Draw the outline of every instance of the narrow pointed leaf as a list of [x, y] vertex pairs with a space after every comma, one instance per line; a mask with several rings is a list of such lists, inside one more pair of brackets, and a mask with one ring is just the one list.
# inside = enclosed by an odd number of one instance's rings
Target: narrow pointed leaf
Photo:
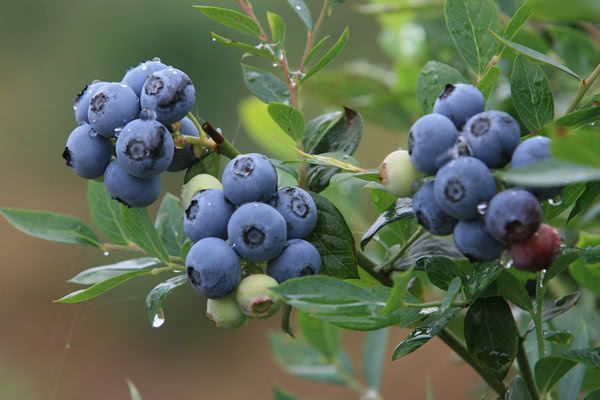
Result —
[[306, 4], [305, 4], [304, 0], [287, 0], [290, 5], [306, 26], [308, 30], [313, 30], [313, 22], [310, 11]]
[[54, 302], [61, 303], [76, 303], [89, 300], [98, 296], [117, 286], [118, 286], [136, 277], [151, 274], [150, 270], [139, 269], [114, 276], [104, 281], [95, 284], [87, 288], [73, 292]]
[[284, 82], [280, 80], [277, 76], [270, 72], [263, 70], [244, 64], [242, 64], [243, 77], [247, 88], [252, 94], [265, 103], [275, 102], [284, 103], [289, 103], [289, 93], [288, 88]]
[[192, 6], [196, 9], [200, 11], [209, 18], [228, 27], [236, 30], [242, 33], [258, 38], [260, 37], [260, 30], [257, 24], [251, 18], [240, 12], [235, 10], [211, 6]]
[[147, 269], [155, 267], [161, 264], [161, 263], [158, 259], [150, 257], [144, 257], [123, 261], [115, 264], [100, 266], [84, 270], [69, 280], [67, 282], [85, 285], [91, 285], [102, 282], [108, 279], [122, 274], [128, 272]]
[[268, 106], [268, 111], [271, 117], [279, 126], [286, 133], [296, 142], [302, 140], [304, 133], [305, 123], [301, 113], [299, 111], [292, 107], [282, 103], [270, 103]]
[[306, 74], [302, 79], [303, 82], [307, 80], [314, 75], [319, 71], [324, 68], [335, 59], [335, 58], [345, 47], [347, 43], [349, 36], [349, 29], [347, 26], [336, 43], [310, 68]]
[[148, 254], [157, 258], [167, 265], [169, 262], [169, 255], [160, 237], [158, 232], [151, 221], [147, 209], [126, 208], [125, 206], [121, 206], [123, 226], [127, 236], [133, 242]]
[[102, 233], [110, 243], [122, 245], [127, 245], [128, 241], [123, 228], [121, 219], [120, 204], [116, 201], [112, 199], [104, 184], [93, 180], [89, 180], [87, 191], [88, 204], [91, 217], [94, 224]]
[[167, 296], [170, 295], [173, 290], [187, 283], [188, 279], [186, 274], [182, 274], [171, 278], [155, 286], [148, 294], [146, 298], [146, 308], [150, 323], [152, 324], [158, 312]]

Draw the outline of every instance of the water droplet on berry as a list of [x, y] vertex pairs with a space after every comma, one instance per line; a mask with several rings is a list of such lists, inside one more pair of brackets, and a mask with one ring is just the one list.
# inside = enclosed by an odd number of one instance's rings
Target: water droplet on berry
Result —
[[124, 88], [127, 88], [129, 86], [123, 83], [121, 83], [120, 86]]
[[482, 203], [477, 206], [477, 210], [480, 215], [485, 216], [486, 212], [487, 212], [488, 204], [486, 203]]
[[148, 68], [149, 67], [145, 64], [142, 64], [141, 66], [141, 70], [146, 71]]
[[77, 106], [75, 105], [73, 105], [73, 110], [76, 111], [77, 110]]
[[509, 269], [513, 266], [513, 262], [509, 252], [508, 250], [504, 250], [501, 255], [500, 258], [500, 263], [504, 268], [508, 270]]
[[114, 134], [117, 139], [120, 134], [122, 130], [122, 127], [118, 127], [114, 129]]
[[152, 325], [154, 328], [158, 328], [162, 326], [164, 324], [165, 320], [165, 315], [163, 310], [161, 306], [157, 311], [153, 318]]
[[161, 62], [161, 58], [158, 57], [154, 57], [152, 60], [152, 61], [157, 62]]
[[96, 84], [102, 82], [100, 80], [96, 79], [92, 81], [92, 84]]
[[563, 202], [563, 200], [562, 195], [558, 195], [548, 200], [548, 203], [552, 206], [558, 206], [562, 204]]

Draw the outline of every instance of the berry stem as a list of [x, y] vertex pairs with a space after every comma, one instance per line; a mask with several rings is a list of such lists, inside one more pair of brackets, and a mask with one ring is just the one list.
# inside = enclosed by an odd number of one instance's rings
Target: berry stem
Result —
[[460, 339], [453, 334], [449, 329], [445, 328], [438, 334], [438, 337], [466, 362], [478, 373], [491, 388], [495, 390], [498, 395], [504, 397], [506, 393], [506, 388], [503, 383], [487, 371], [480, 367], [478, 362], [467, 349]]
[[[216, 151], [230, 159], [235, 158], [240, 153], [231, 142], [221, 135], [218, 142], [209, 136], [195, 115], [189, 111], [188, 116], [193, 123], [200, 134], [200, 137], [196, 137], [183, 135], [178, 136], [181, 140], [185, 140], [188, 143], [212, 150]], [[204, 124], [212, 129], [214, 129], [211, 125], [207, 123]]]
[[517, 357], [517, 361], [521, 375], [526, 385], [531, 398], [531, 400], [539, 400], [539, 396], [536, 384], [535, 383], [529, 361], [523, 344], [524, 342], [524, 338], [519, 336]]
[[312, 30], [308, 31], [306, 45], [303, 54], [300, 67], [300, 72], [304, 73], [306, 66], [306, 61], [310, 52], [313, 47], [319, 31], [327, 14], [327, 11], [329, 7], [329, 0], [325, 0], [322, 7], [318, 18]]
[[539, 360], [545, 356], [545, 345], [543, 331], [543, 322], [542, 318], [543, 314], [543, 304], [545, 291], [545, 287], [543, 284], [544, 271], [537, 272], [536, 286], [536, 290], [535, 311], [534, 318]]
[[254, 13], [252, 5], [248, 0], [238, 0], [238, 2], [242, 11], [256, 23], [260, 31], [260, 37], [262, 41], [267, 42], [269, 41], [269, 37], [266, 33], [262, 25]]
[[568, 114], [574, 111], [588, 90], [600, 76], [600, 63], [596, 67], [587, 78], [581, 80], [579, 88], [575, 95], [575, 96], [571, 103], [567, 109], [565, 114]]
[[383, 264], [376, 267], [375, 270], [377, 272], [383, 271], [387, 272], [392, 268], [395, 262], [403, 257], [407, 253], [409, 249], [426, 231], [420, 226], [407, 241], [403, 245], [397, 253], [393, 255], [390, 259]]

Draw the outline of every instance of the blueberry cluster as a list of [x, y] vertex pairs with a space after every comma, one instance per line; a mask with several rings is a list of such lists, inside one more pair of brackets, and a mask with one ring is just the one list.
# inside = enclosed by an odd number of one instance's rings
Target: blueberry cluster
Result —
[[548, 267], [560, 244], [558, 233], [552, 228], [542, 224], [542, 210], [540, 202], [560, 194], [561, 188], [511, 188], [500, 191], [490, 169], [503, 168], [510, 163], [512, 169], [550, 158], [550, 139], [543, 137], [535, 137], [522, 141], [520, 127], [513, 117], [502, 111], [484, 111], [484, 96], [476, 87], [465, 84], [449, 84], [437, 99], [432, 114], [426, 115], [416, 121], [410, 130], [408, 142], [408, 153], [414, 167], [423, 174], [436, 176], [420, 186], [413, 199], [413, 210], [420, 225], [429, 232], [438, 235], [453, 235], [457, 249], [471, 261], [487, 261], [499, 258], [505, 249], [509, 249], [514, 266], [521, 269], [534, 270]]
[[94, 82], [86, 86], [76, 98], [74, 103], [75, 119], [79, 125], [69, 136], [62, 156], [75, 173], [84, 179], [95, 179], [103, 176], [105, 185], [113, 198], [130, 207], [145, 207], [156, 201], [160, 194], [159, 175], [165, 171], [180, 171], [189, 167], [194, 160], [194, 154], [189, 144], [182, 148], [176, 148], [171, 132], [178, 130], [182, 135], [199, 136], [199, 132], [187, 115], [195, 103], [195, 89], [191, 80], [184, 72], [164, 64], [159, 59], [153, 59], [128, 70], [121, 82]]
[[[194, 243], [186, 258], [186, 266], [189, 279], [196, 291], [208, 298], [207, 315], [222, 327], [236, 327], [242, 324], [246, 318], [266, 318], [278, 310], [279, 302], [268, 289], [291, 278], [320, 273], [321, 256], [312, 244], [304, 240], [314, 229], [317, 217], [316, 205], [309, 193], [297, 187], [282, 187], [277, 190], [277, 171], [265, 155], [253, 153], [237, 156], [228, 163], [222, 175], [222, 186], [218, 182], [203, 186], [188, 201], [184, 219], [184, 229], [189, 239]], [[242, 265], [246, 265], [245, 272], [256, 272], [266, 266], [266, 273], [251, 274], [242, 279], [243, 272]]]

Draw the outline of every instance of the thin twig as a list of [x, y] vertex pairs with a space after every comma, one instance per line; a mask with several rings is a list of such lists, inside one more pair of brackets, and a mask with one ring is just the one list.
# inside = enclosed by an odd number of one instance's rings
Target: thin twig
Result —
[[531, 400], [539, 400], [539, 396], [537, 387], [534, 380], [530, 364], [523, 344], [525, 338], [519, 337], [518, 344], [517, 361], [521, 375], [526, 385], [530, 395]]
[[327, 15], [327, 11], [329, 7], [329, 0], [325, 0], [318, 18], [317, 21], [311, 30], [307, 34], [307, 40], [305, 48], [303, 54], [300, 67], [300, 72], [304, 72], [306, 65], [306, 61], [313, 47], [319, 32], [321, 26], [324, 20]]
[[570, 113], [574, 111], [589, 89], [600, 76], [600, 64], [598, 64], [588, 77], [580, 81], [580, 86], [566, 112], [566, 114]]

